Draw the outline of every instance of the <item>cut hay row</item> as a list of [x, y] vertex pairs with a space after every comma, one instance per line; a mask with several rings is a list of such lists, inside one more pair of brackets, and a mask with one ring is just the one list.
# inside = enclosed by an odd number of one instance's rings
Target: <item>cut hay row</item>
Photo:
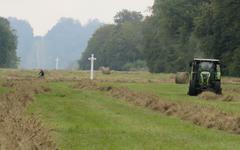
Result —
[[212, 100], [221, 101], [230, 102], [234, 100], [235, 98], [234, 96], [230, 95], [218, 95], [213, 92], [209, 91], [207, 91], [202, 93], [198, 96], [203, 100], [207, 100], [212, 101]]
[[0, 149], [3, 150], [57, 150], [56, 145], [51, 138], [48, 133], [49, 133], [43, 126], [40, 121], [39, 121], [32, 115], [25, 115], [26, 108], [31, 102], [34, 98], [34, 94], [45, 92], [50, 90], [48, 88], [44, 88], [39, 82], [35, 82], [19, 81], [21, 82], [13, 81], [8, 81], [3, 84], [4, 87], [8, 87], [11, 91], [8, 93], [0, 97], [0, 115], [1, 113], [0, 120]]
[[119, 88], [108, 86], [102, 86], [95, 82], [87, 81], [82, 81], [77, 84], [73, 86], [76, 88], [90, 90], [96, 90], [105, 92], [112, 97], [124, 100], [129, 102], [138, 106], [142, 106], [162, 113], [168, 116], [174, 116], [182, 119], [183, 120], [189, 121], [197, 125], [208, 128], [212, 128], [232, 133], [240, 134], [240, 117], [230, 113], [226, 113], [213, 108], [200, 106], [199, 105], [178, 103], [170, 102], [163, 100], [156, 96], [139, 92], [135, 92], [130, 90], [126, 88]]
[[[110, 69], [111, 76], [104, 74], [100, 71], [95, 71], [95, 79], [102, 82], [111, 82], [132, 83], [174, 83], [175, 79], [175, 75], [173, 74], [167, 74], [169, 75], [163, 74], [156, 74], [154, 75], [149, 73], [137, 72], [121, 72], [113, 71], [113, 73]], [[87, 71], [75, 71], [77, 72], [71, 71], [46, 71], [45, 74], [45, 80], [52, 81], [50, 82], [59, 81], [79, 81], [85, 79], [89, 79], [89, 72]], [[23, 71], [13, 70], [8, 72], [3, 76], [0, 79], [5, 80], [6, 78], [10, 80], [16, 80], [21, 81], [30, 80], [34, 80], [38, 79], [38, 72], [36, 71]]]

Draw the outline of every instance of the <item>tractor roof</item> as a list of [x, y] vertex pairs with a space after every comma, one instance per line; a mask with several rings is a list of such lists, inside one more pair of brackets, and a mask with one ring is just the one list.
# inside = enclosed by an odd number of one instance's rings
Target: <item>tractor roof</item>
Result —
[[204, 59], [198, 58], [194, 58], [194, 61], [198, 61], [207, 62], [220, 62], [220, 60], [216, 59]]

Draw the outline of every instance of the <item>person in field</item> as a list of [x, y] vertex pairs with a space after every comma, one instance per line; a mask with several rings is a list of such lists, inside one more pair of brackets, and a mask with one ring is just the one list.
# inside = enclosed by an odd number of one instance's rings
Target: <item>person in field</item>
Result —
[[42, 69], [40, 69], [39, 76], [39, 78], [44, 78], [45, 74], [44, 70]]

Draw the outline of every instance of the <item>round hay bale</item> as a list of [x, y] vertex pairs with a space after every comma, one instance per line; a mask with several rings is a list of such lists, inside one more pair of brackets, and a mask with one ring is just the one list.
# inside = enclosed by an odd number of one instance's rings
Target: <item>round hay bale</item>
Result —
[[189, 80], [189, 73], [187, 72], [178, 72], [176, 73], [175, 82], [177, 84], [187, 84]]
[[111, 74], [111, 69], [108, 67], [100, 67], [100, 71], [101, 70], [103, 74], [107, 74], [107, 75]]

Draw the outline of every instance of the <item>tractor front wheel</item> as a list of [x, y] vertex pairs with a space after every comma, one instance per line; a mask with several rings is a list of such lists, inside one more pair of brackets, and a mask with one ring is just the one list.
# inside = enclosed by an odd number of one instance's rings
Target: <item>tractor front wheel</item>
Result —
[[189, 87], [188, 95], [192, 96], [196, 96], [197, 95], [196, 86], [195, 88], [195, 83], [191, 81]]

